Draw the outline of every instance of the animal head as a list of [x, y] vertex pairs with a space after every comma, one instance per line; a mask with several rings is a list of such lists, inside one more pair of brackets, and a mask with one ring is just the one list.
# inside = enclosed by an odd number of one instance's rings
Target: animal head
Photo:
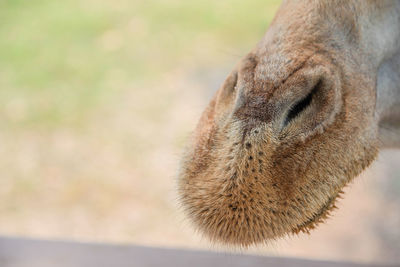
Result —
[[235, 245], [248, 246], [302, 231], [307, 232], [325, 219], [335, 205], [335, 200], [347, 184], [373, 161], [378, 152], [377, 137], [378, 128], [375, 116], [376, 94], [376, 75], [380, 54], [378, 49], [371, 55], [374, 50], [366, 38], [362, 22], [373, 15], [370, 6], [358, 7], [346, 0], [340, 8], [318, 1], [297, 1], [283, 4], [262, 41], [234, 69], [217, 92], [202, 115], [184, 155], [179, 176], [179, 188], [182, 204], [192, 222], [212, 240]]

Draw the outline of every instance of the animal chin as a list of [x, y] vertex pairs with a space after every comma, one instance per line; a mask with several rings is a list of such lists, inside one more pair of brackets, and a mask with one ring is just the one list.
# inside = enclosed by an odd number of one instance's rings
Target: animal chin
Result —
[[301, 232], [310, 234], [310, 230], [311, 230], [315, 229], [320, 223], [324, 223], [324, 222], [329, 216], [331, 211], [337, 208], [335, 204], [336, 200], [336, 199], [344, 192], [340, 190], [335, 194], [327, 200], [327, 201], [314, 216], [309, 219], [303, 223], [302, 224], [298, 224], [296, 228], [292, 230], [292, 233], [297, 234]]
[[[179, 182], [179, 187], [182, 206], [198, 229], [213, 241], [224, 244], [245, 247], [275, 240], [291, 234], [302, 232], [308, 233], [327, 218], [335, 206], [335, 201], [342, 193], [341, 189], [364, 169], [375, 158], [377, 150], [375, 146], [366, 146], [355, 143], [355, 148], [339, 151], [344, 159], [358, 158], [358, 160], [343, 160], [337, 168], [335, 164], [338, 160], [333, 152], [339, 148], [327, 146], [325, 137], [317, 134], [307, 141], [300, 141], [282, 145], [273, 135], [273, 129], [267, 126], [252, 128], [244, 140], [240, 121], [234, 121], [228, 128], [218, 131], [218, 127], [211, 128], [208, 136], [194, 140], [193, 149], [188, 150], [183, 162]], [[349, 153], [357, 149], [357, 153]], [[310, 145], [312, 139], [314, 143]]]

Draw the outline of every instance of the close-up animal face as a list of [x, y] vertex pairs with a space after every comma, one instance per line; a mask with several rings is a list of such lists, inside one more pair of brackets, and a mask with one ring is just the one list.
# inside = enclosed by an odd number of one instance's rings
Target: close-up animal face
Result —
[[264, 38], [234, 69], [214, 96], [202, 115], [184, 155], [179, 176], [179, 187], [182, 205], [195, 226], [212, 240], [224, 243], [245, 246], [263, 242], [295, 233], [308, 231], [327, 218], [343, 188], [373, 161], [378, 151], [378, 121], [376, 117], [376, 84], [378, 69], [383, 59], [381, 55], [371, 56], [371, 49], [360, 25], [369, 7], [358, 8], [351, 6], [357, 16], [346, 13], [346, 6], [336, 10], [329, 5], [307, 6], [301, 1], [282, 6]]

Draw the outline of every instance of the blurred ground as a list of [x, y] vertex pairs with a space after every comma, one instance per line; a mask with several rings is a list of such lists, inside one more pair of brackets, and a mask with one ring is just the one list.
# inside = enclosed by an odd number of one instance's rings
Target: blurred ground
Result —
[[[123, 0], [105, 1], [79, 0], [51, 1], [2, 0], [0, 6], [0, 234], [39, 237], [112, 242], [126, 242], [138, 244], [220, 249], [195, 233], [178, 208], [175, 186], [175, 175], [181, 150], [205, 105], [233, 66], [262, 36], [279, 5], [279, 1], [199, 0], [184, 1], [168, 0]], [[301, 235], [264, 247], [251, 249], [250, 253], [361, 261], [400, 262], [400, 151], [390, 151], [382, 154], [376, 163], [350, 186], [334, 217], [310, 235]]]

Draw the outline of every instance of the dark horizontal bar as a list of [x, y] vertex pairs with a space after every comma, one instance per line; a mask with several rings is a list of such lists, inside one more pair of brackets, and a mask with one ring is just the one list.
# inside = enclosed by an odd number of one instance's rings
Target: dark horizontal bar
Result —
[[40, 240], [20, 238], [0, 237], [0, 266], [5, 267], [123, 267], [151, 267], [155, 266], [170, 267], [210, 267], [214, 266], [223, 267], [231, 267], [244, 266], [259, 267], [264, 266], [273, 267], [277, 266], [282, 267], [362, 267], [383, 266], [381, 265], [364, 265], [352, 263], [320, 261], [290, 258], [269, 257], [200, 251], [147, 247], [131, 245], [98, 244], [94, 243], [85, 243], [65, 241], [58, 241]]

